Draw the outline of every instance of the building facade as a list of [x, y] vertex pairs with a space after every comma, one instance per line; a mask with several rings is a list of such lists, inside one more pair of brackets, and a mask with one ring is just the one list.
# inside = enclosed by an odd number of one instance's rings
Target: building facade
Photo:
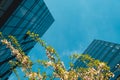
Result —
[[[33, 32], [37, 33], [42, 37], [43, 35], [48, 29], [54, 21], [54, 19], [47, 7], [43, 0], [0, 0], [0, 32], [2, 32], [4, 36], [12, 35], [16, 37], [21, 45], [22, 48], [24, 52], [26, 52], [27, 55], [32, 48], [33, 48], [36, 43], [30, 38], [26, 35], [26, 32], [29, 30]], [[5, 46], [3, 46], [0, 42], [0, 80], [7, 80], [10, 74], [12, 73], [11, 70], [10, 66], [8, 62], [10, 60], [15, 59], [15, 57], [13, 56], [11, 56], [10, 50], [5, 48]], [[18, 66], [14, 66], [15, 69]]]
[[[117, 64], [120, 64], [120, 44], [113, 43], [105, 41], [99, 40], [93, 40], [93, 41], [83, 53], [83, 54], [87, 54], [91, 56], [91, 57], [107, 63], [108, 65], [109, 67], [110, 65], [111, 70], [115, 75], [115, 77], [111, 80], [116, 80], [116, 78], [120, 75], [120, 71], [117, 67]], [[76, 66], [84, 67], [84, 66], [78, 59], [75, 63], [75, 67]]]

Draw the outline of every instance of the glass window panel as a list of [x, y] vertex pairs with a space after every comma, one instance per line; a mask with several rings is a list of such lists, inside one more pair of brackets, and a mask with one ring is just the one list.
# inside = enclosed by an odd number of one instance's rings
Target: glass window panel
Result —
[[20, 26], [21, 29], [26, 26], [26, 25], [28, 22], [29, 21], [25, 20], [24, 21]]
[[91, 55], [91, 56], [96, 57], [94, 56], [98, 55], [99, 48], [100, 50], [102, 47], [102, 45], [100, 44], [92, 50]]
[[23, 4], [28, 8], [29, 8], [33, 5], [36, 0], [25, 0], [27, 1]]
[[6, 63], [2, 65], [2, 69], [0, 69], [2, 73], [5, 73], [10, 67], [11, 66], [7, 63]]
[[13, 29], [14, 28], [7, 27], [3, 30], [3, 34], [7, 35], [11, 33]]
[[30, 12], [29, 13], [26, 18], [28, 20], [30, 20], [33, 16], [34, 14]]
[[[17, 31], [14, 32], [14, 34], [21, 34], [22, 29], [19, 28], [15, 30]], [[22, 33], [23, 35], [23, 32]]]
[[33, 28], [40, 27], [38, 24], [34, 24]]
[[97, 40], [94, 40], [85, 51], [84, 53], [85, 53], [89, 52], [90, 48], [91, 48], [95, 45], [96, 41]]
[[11, 55], [8, 49], [3, 49], [5, 50], [1, 50], [0, 56], [1, 58], [0, 57], [0, 62], [4, 61], [7, 57]]
[[23, 35], [21, 34], [20, 36], [20, 33], [18, 37], [16, 34], [16, 38], [20, 41], [18, 42], [21, 42], [23, 41]]
[[36, 19], [37, 21], [37, 16], [34, 16], [31, 21], [33, 23], [35, 23]]
[[116, 49], [120, 49], [120, 45], [116, 45], [115, 47]]
[[39, 5], [40, 6], [44, 4], [45, 5], [43, 1], [44, 0], [39, 0], [38, 6]]
[[22, 17], [26, 14], [27, 10], [26, 8], [22, 7], [17, 11], [16, 16]]
[[[44, 8], [46, 8], [46, 6], [41, 6], [41, 8], [38, 14], [38, 15], [42, 15], [41, 14], [46, 11], [48, 10]], [[44, 14], [45, 14], [46, 13], [44, 13]]]
[[34, 13], [39, 9], [39, 5], [36, 5], [32, 11]]
[[109, 43], [107, 42], [106, 41], [105, 46], [109, 46]]
[[107, 62], [110, 60], [113, 55], [113, 53], [111, 52], [106, 54], [108, 55], [106, 56], [105, 57], [104, 61]]
[[41, 0], [39, 0], [39, 4], [38, 2], [37, 4], [32, 11], [33, 13], [37, 13], [35, 12], [39, 10], [39, 13], [42, 9], [42, 7], [46, 5], [43, 5], [43, 1]]
[[116, 65], [116, 63], [117, 65], [120, 59], [120, 55], [119, 55], [117, 56], [116, 57], [116, 58], [110, 62], [110, 66], [112, 67]]
[[99, 57], [101, 57], [98, 59], [103, 59], [103, 58], [111, 48], [109, 47], [107, 47], [104, 51]]
[[[32, 30], [33, 26], [34, 23], [29, 22], [28, 26], [25, 26], [30, 30]], [[32, 28], [31, 29], [31, 27], [32, 27]]]
[[109, 47], [113, 47], [115, 45], [111, 43], [109, 46]]
[[16, 26], [17, 24], [20, 20], [19, 18], [13, 16], [12, 18], [11, 16], [11, 19], [8, 24], [5, 25], [12, 26]]
[[[0, 52], [1, 51], [6, 49], [5, 45], [1, 45], [3, 43], [0, 43]], [[0, 57], [1, 55], [3, 53], [0, 53]]]

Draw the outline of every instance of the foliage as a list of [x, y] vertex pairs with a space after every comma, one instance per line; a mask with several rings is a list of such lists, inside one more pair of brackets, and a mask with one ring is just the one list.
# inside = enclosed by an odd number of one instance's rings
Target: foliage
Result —
[[[52, 76], [49, 77], [46, 72], [42, 73], [41, 74], [39, 69], [38, 72], [33, 72], [31, 68], [33, 63], [32, 62], [29, 58], [22, 50], [16, 38], [10, 35], [10, 36], [7, 37], [11, 40], [6, 39], [2, 34], [1, 32], [0, 34], [1, 42], [9, 48], [12, 53], [13, 57], [14, 55], [16, 59], [16, 61], [9, 61], [9, 63], [13, 66], [18, 65], [18, 67], [22, 68], [22, 70], [25, 74], [26, 78], [27, 76], [29, 80], [46, 80], [48, 77], [51, 80], [53, 80], [55, 78], [60, 78], [62, 80], [78, 80], [76, 79], [81, 78], [83, 80], [108, 80], [109, 78], [114, 76], [112, 72], [110, 72], [110, 67], [107, 66], [107, 64], [98, 60], [96, 60], [88, 55], [74, 54], [71, 56], [70, 57], [72, 61], [71, 63], [70, 61], [70, 68], [68, 71], [65, 67], [64, 64], [60, 59], [58, 54], [54, 48], [48, 45], [40, 38], [39, 39], [39, 35], [29, 31], [25, 34], [27, 35], [33, 39], [34, 41], [39, 42], [41, 46], [45, 48], [46, 54], [46, 55], [48, 58], [48, 60], [37, 60], [37, 62], [41, 65], [45, 66], [47, 68], [52, 67], [53, 71]], [[85, 67], [80, 67], [74, 68], [74, 63], [76, 60], [80, 60], [82, 62], [87, 66]], [[17, 75], [18, 79], [20, 79], [17, 74], [16, 71], [17, 70], [12, 70], [16, 73], [16, 77]]]

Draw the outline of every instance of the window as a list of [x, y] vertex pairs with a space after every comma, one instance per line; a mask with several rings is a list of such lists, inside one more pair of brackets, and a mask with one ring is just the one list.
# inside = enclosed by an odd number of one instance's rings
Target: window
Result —
[[16, 16], [17, 16], [21, 17], [25, 15], [27, 11], [27, 9], [23, 7], [22, 7], [17, 11]]
[[120, 49], [120, 45], [116, 45], [115, 47], [116, 49]]
[[109, 52], [111, 49], [110, 47], [106, 47], [104, 50], [103, 54], [102, 52], [99, 59], [104, 60], [106, 56]]
[[10, 28], [8, 25], [3, 31], [4, 36], [5, 35], [8, 35], [12, 32], [13, 28]]
[[30, 12], [28, 13], [30, 14], [26, 15], [26, 19], [29, 20], [33, 17], [34, 14]]
[[5, 25], [12, 26], [16, 26], [17, 24], [20, 20], [19, 18], [15, 17], [11, 17], [11, 19], [9, 23]]
[[[19, 28], [23, 29], [26, 25], [28, 22], [27, 20], [23, 20], [23, 21], [20, 26]], [[26, 27], [25, 29], [27, 29]]]
[[35, 1], [38, 1], [36, 0], [25, 0], [27, 1], [23, 4], [28, 8], [29, 8], [33, 5]]

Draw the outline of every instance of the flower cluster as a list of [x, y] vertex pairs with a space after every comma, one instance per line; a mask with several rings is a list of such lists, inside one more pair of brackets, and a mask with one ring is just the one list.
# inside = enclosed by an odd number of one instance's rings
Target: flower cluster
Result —
[[[11, 64], [18, 64], [18, 62], [19, 62], [19, 65], [21, 66], [23, 72], [25, 72], [26, 77], [28, 77], [30, 80], [38, 79], [38, 80], [42, 80], [42, 76], [40, 75], [40, 73], [32, 72], [31, 69], [32, 68], [32, 61], [30, 61], [29, 57], [24, 54], [24, 55], [22, 51], [20, 51], [20, 50], [15, 48], [11, 43], [11, 42], [4, 38], [1, 39], [1, 42], [6, 45], [6, 48], [9, 48], [11, 52], [11, 55], [15, 56], [16, 59], [17, 59], [17, 61], [11, 61], [9, 63], [11, 63]], [[14, 39], [14, 42], [15, 44], [18, 44], [18, 42], [15, 40], [15, 38], [11, 36], [12, 39]], [[19, 61], [17, 62], [17, 61]]]
[[0, 41], [8, 46], [6, 47], [9, 48], [11, 50], [13, 57], [14, 55], [16, 59], [20, 62], [21, 62], [22, 66], [23, 66], [27, 69], [28, 67], [29, 69], [31, 65], [31, 61], [30, 61], [28, 56], [21, 54], [19, 50], [14, 48], [12, 44], [11, 46], [11, 41], [10, 43], [7, 39], [4, 39]]
[[[84, 80], [108, 80], [109, 78], [114, 76], [112, 72], [110, 72], [110, 68], [104, 63], [99, 61], [100, 60], [96, 60], [92, 58], [88, 55], [83, 55], [75, 54], [71, 57], [75, 59], [76, 57], [77, 59], [80, 58], [83, 63], [86, 63], [84, 64], [88, 67], [86, 68], [70, 68], [70, 70], [66, 70], [62, 61], [59, 60], [57, 56], [55, 56], [53, 55], [57, 52], [50, 46], [47, 46], [44, 41], [39, 38], [37, 34], [33, 33], [32, 34], [29, 30], [28, 33], [28, 35], [34, 39], [34, 40], [38, 42], [45, 48], [46, 52], [46, 54], [49, 60], [50, 60], [49, 62], [45, 61], [44, 64], [44, 65], [48, 66], [52, 66], [54, 69], [54, 74], [53, 72], [54, 77], [57, 77], [61, 79], [62, 80], [77, 80], [78, 78], [78, 77]], [[73, 65], [73, 63], [71, 67], [75, 66]], [[44, 43], [44, 47], [43, 45]]]

